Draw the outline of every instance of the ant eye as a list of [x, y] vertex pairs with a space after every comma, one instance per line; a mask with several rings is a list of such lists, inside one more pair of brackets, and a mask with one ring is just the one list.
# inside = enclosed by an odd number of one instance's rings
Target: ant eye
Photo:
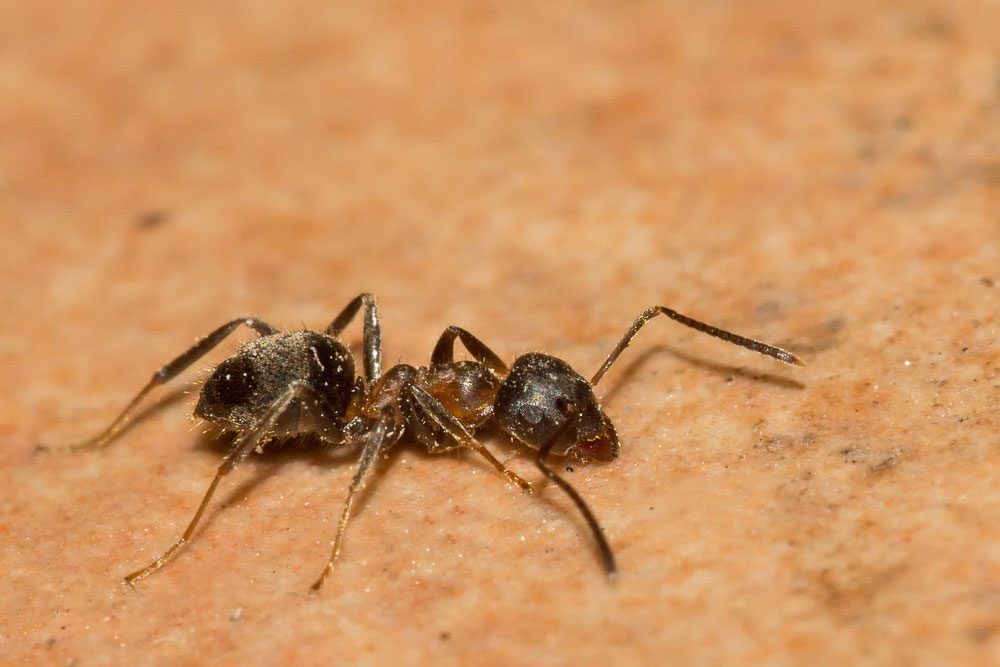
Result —
[[560, 396], [555, 401], [557, 409], [565, 414], [568, 419], [572, 419], [578, 416], [578, 412], [574, 403], [567, 399]]

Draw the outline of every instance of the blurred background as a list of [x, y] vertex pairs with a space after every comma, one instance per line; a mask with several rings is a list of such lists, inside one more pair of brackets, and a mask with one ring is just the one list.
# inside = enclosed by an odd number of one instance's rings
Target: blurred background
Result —
[[[349, 661], [621, 662], [894, 661], [932, 655], [957, 660], [996, 659], [1000, 621], [996, 434], [1000, 157], [1000, 5], [994, 2], [377, 2], [147, 2], [29, 3], [16, 0], [0, 4], [0, 371], [7, 390], [0, 411], [3, 566], [14, 582], [1, 597], [0, 640], [14, 660], [172, 661], [195, 655], [245, 661], [346, 656]], [[656, 303], [801, 353], [810, 366], [799, 374], [656, 321], [601, 394], [626, 444], [622, 460], [572, 478], [602, 519], [622, 562], [623, 579], [613, 587], [601, 578], [585, 532], [560, 499], [533, 504], [463, 461], [406, 456], [393, 462], [354, 524], [344, 590], [320, 599], [305, 596], [351, 470], [293, 458], [246, 493], [241, 481], [186, 555], [139, 596], [114, 590], [116, 580], [167, 546], [218, 464], [218, 452], [193, 445], [182, 400], [154, 413], [121, 444], [90, 458], [37, 459], [34, 444], [77, 439], [102, 427], [158, 367], [222, 321], [248, 313], [285, 327], [321, 328], [361, 290], [380, 296], [387, 362], [423, 363], [448, 323], [471, 329], [507, 359], [532, 348], [559, 354], [589, 377], [637, 313]], [[469, 503], [431, 527], [428, 510], [455, 497]], [[435, 567], [411, 565], [422, 549], [438, 554]]]

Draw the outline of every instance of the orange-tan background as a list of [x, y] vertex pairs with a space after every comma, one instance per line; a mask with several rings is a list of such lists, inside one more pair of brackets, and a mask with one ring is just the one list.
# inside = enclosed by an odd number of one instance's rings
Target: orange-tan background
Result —
[[[983, 662], [1000, 659], [1000, 393], [997, 306], [1000, 293], [1000, 5], [994, 2], [632, 2], [138, 2], [32, 3], [0, 3], [0, 380], [0, 661], [60, 664], [314, 661], [332, 663], [644, 663]], [[319, 596], [306, 591], [324, 563], [351, 469], [350, 455], [285, 450], [254, 458], [225, 480], [194, 541], [168, 568], [128, 592], [120, 578], [160, 554], [179, 535], [222, 457], [220, 447], [187, 426], [194, 379], [239, 342], [232, 340], [163, 394], [167, 398], [107, 451], [77, 456], [35, 456], [35, 445], [73, 441], [103, 428], [155, 369], [223, 320], [249, 313], [284, 326], [322, 327], [348, 299], [364, 289], [380, 296], [387, 362], [425, 362], [441, 328], [456, 323], [478, 333], [506, 359], [533, 348], [560, 355], [589, 376], [638, 312], [654, 302], [800, 352], [810, 366], [795, 370], [657, 319], [598, 388], [625, 444], [619, 460], [566, 473], [600, 517], [622, 569], [614, 584], [603, 577], [587, 528], [557, 488], [526, 498], [472, 456], [431, 457], [404, 447], [383, 464], [359, 505], [338, 571]], [[493, 436], [486, 443], [505, 458], [517, 450]], [[540, 482], [527, 456], [509, 464]]]

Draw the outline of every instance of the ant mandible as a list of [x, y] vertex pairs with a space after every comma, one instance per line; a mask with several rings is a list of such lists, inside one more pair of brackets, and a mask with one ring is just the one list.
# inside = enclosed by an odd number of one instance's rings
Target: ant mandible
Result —
[[[660, 313], [690, 327], [790, 364], [805, 365], [785, 350], [726, 332], [658, 305], [642, 313], [589, 382], [560, 359], [539, 353], [520, 355], [509, 369], [493, 351], [466, 330], [452, 326], [443, 331], [427, 368], [400, 364], [381, 374], [381, 332], [375, 298], [365, 292], [351, 301], [323, 332], [309, 330], [282, 332], [254, 317], [239, 318], [222, 325], [154, 374], [118, 417], [97, 437], [65, 448], [74, 451], [104, 448], [133, 417], [140, 402], [150, 391], [177, 376], [243, 324], [259, 335], [221, 362], [203, 384], [193, 415], [237, 435], [182, 537], [152, 564], [125, 577], [130, 586], [167, 565], [190, 539], [221, 479], [253, 452], [275, 438], [314, 435], [328, 445], [360, 445], [359, 461], [350, 485], [328, 563], [311, 589], [318, 591], [337, 562], [355, 494], [363, 485], [374, 462], [407, 433], [432, 454], [467, 446], [477, 451], [510, 481], [531, 494], [533, 486], [497, 460], [472, 434], [492, 419], [517, 440], [537, 450], [536, 466], [569, 495], [591, 527], [609, 577], [616, 573], [613, 554], [594, 515], [571, 485], [544, 463], [549, 453], [608, 462], [617, 456], [619, 442], [612, 423], [598, 403], [592, 389], [647, 321]], [[353, 358], [338, 337], [364, 306], [363, 342], [364, 378], [355, 375]], [[476, 361], [454, 361], [454, 340], [459, 338]]]

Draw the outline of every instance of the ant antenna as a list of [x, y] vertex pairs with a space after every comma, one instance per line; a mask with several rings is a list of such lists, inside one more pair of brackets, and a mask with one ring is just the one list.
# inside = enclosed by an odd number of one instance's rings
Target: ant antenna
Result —
[[753, 351], [789, 365], [805, 366], [804, 362], [793, 354], [781, 348], [723, 330], [686, 316], [664, 306], [654, 306], [641, 313], [598, 371], [590, 381], [591, 385], [596, 385], [610, 367], [618, 358], [641, 328], [653, 317], [662, 314], [673, 320], [698, 331]]
[[544, 474], [562, 488], [576, 505], [584, 517], [593, 534], [598, 545], [606, 572], [609, 578], [614, 578], [617, 573], [617, 569], [612, 551], [596, 518], [577, 491], [563, 478], [546, 465], [545, 460], [556, 443], [577, 422], [580, 412], [574, 404], [559, 397], [556, 402], [559, 409], [563, 411], [566, 416], [566, 420], [561, 426], [539, 450], [535, 463]]

